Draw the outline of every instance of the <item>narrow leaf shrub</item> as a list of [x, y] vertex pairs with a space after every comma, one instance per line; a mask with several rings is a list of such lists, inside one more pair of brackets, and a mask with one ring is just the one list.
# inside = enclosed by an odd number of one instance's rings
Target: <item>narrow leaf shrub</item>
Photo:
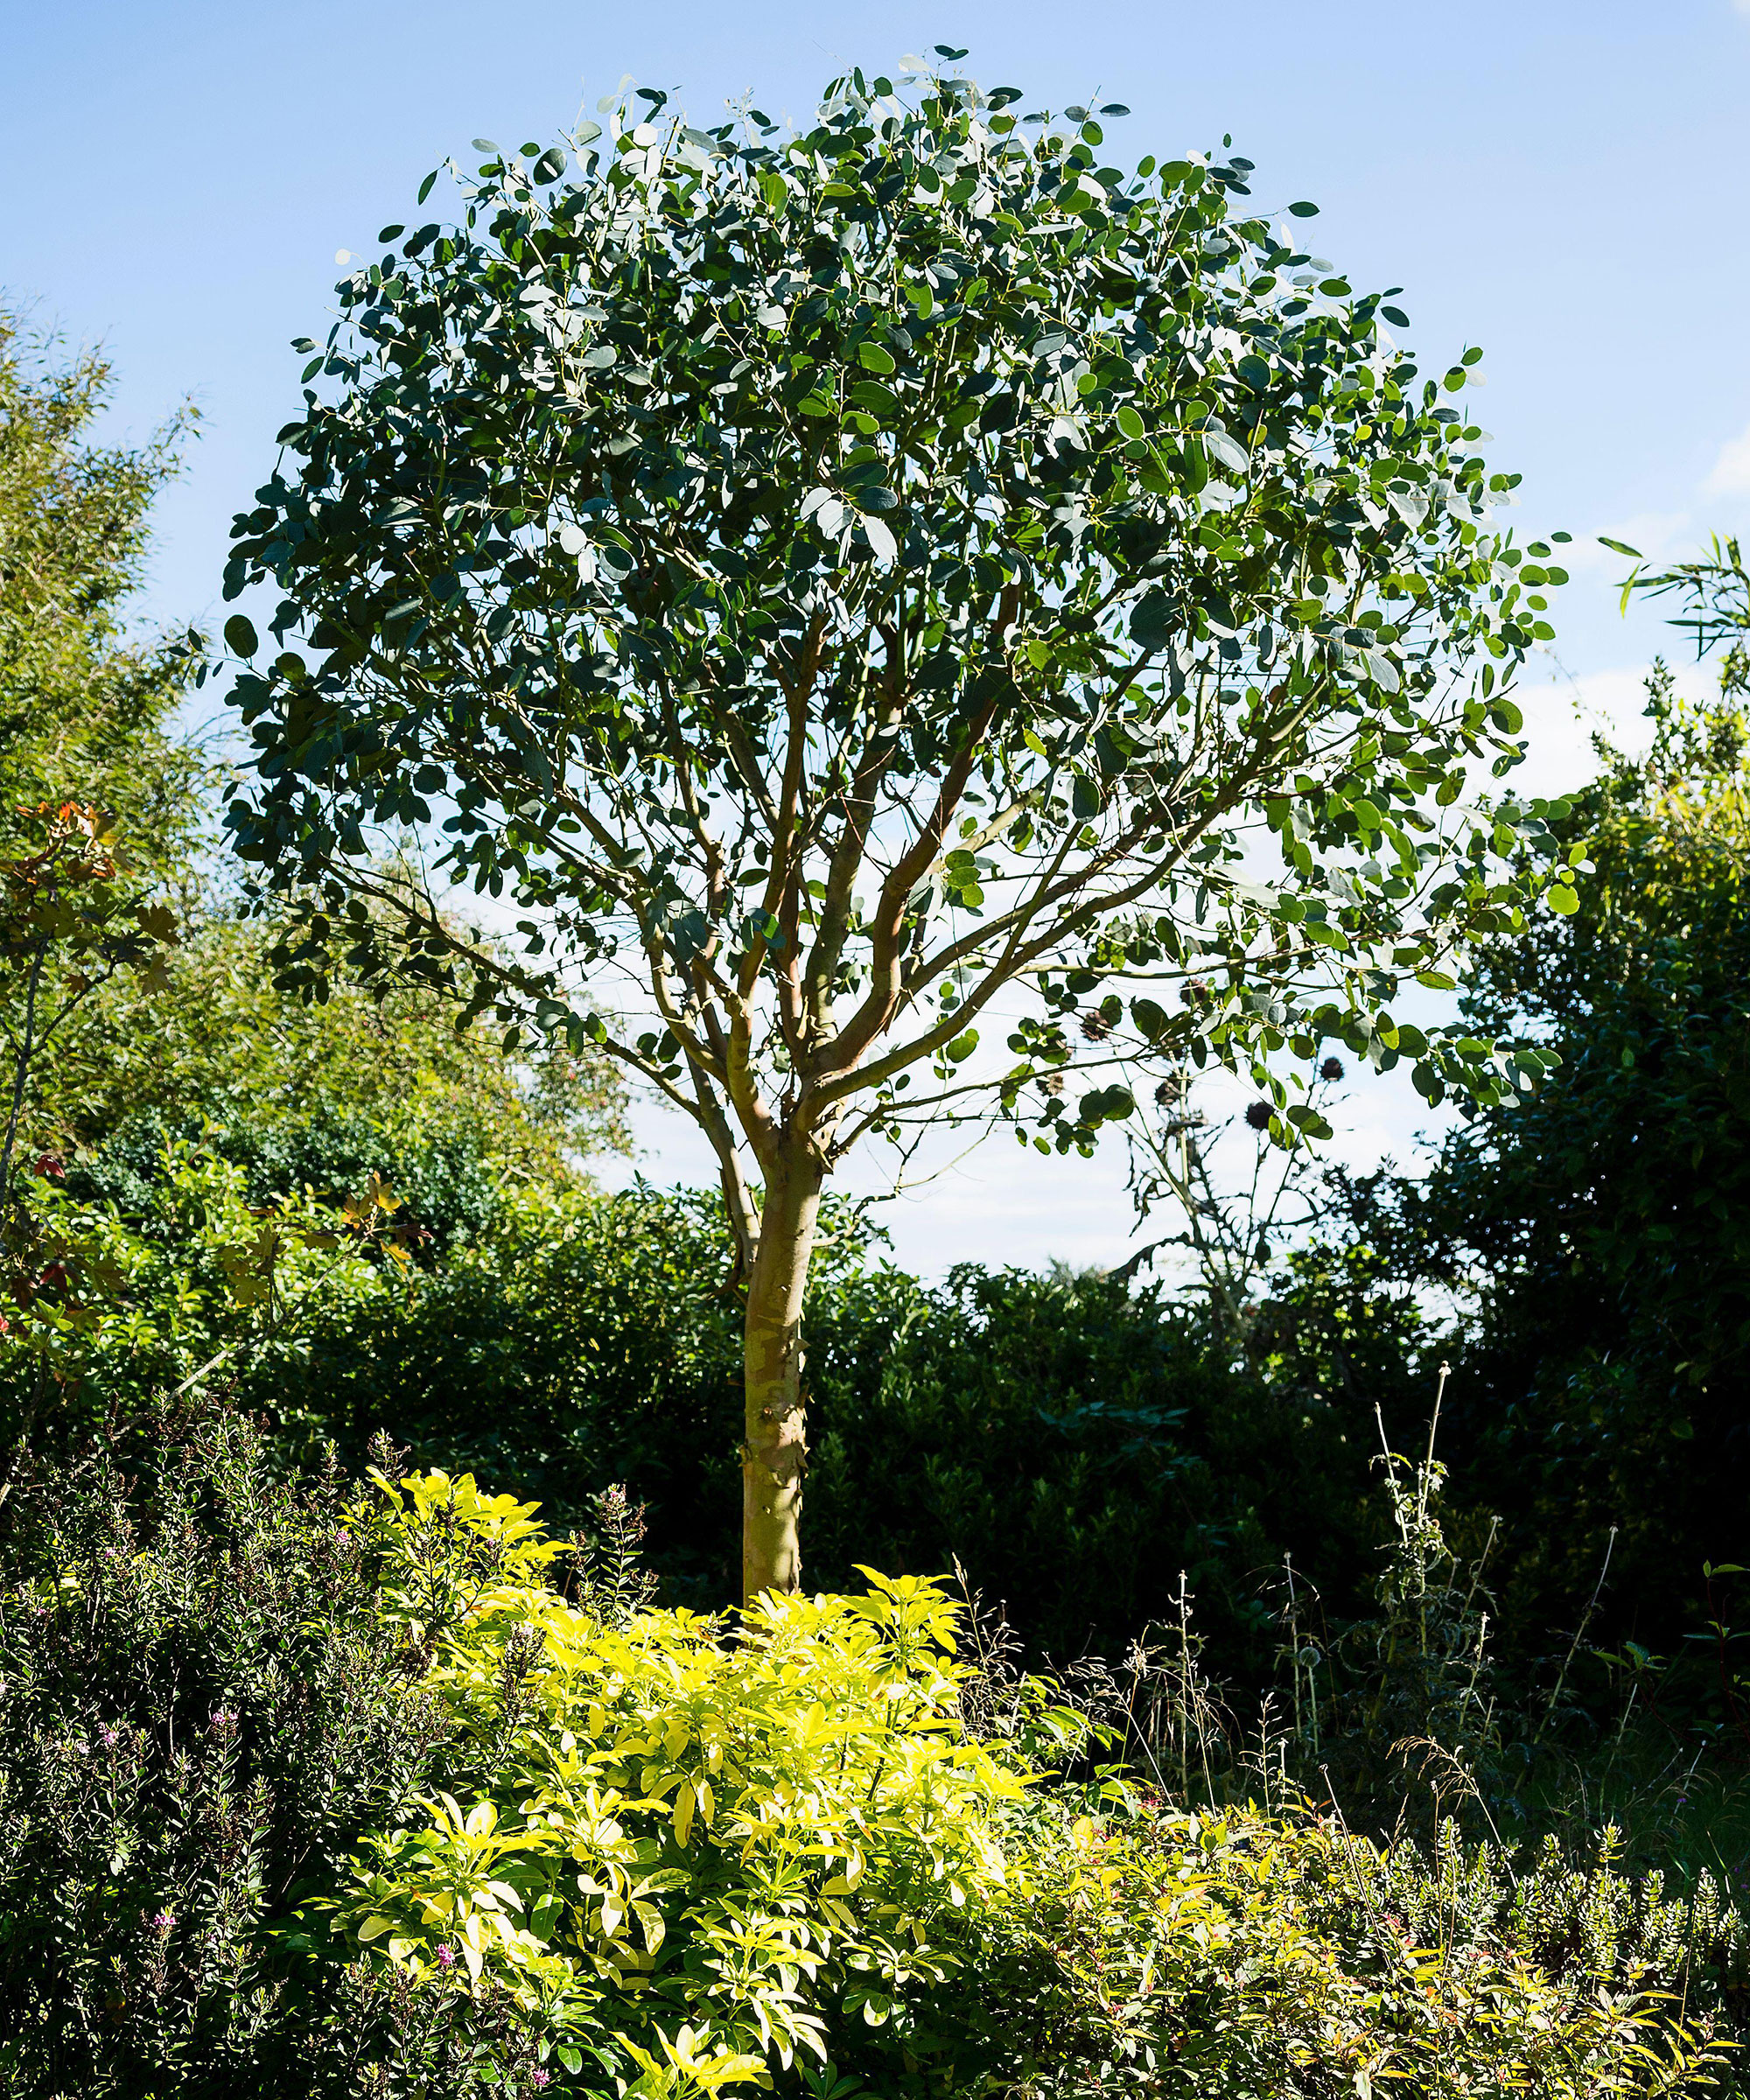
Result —
[[1732, 2076], [1731, 1999], [1741, 1996], [1746, 1967], [1744, 1922], [1707, 1886], [1690, 1902], [1665, 1900], [1656, 1880], [1638, 1887], [1614, 1870], [1608, 1846], [1595, 1862], [1574, 1866], [1551, 1850], [1524, 1876], [1497, 1847], [1463, 1849], [1449, 1824], [1431, 1855], [1409, 1842], [1384, 1849], [1305, 1809], [1272, 1816], [1250, 1810], [1209, 1816], [1158, 1809], [1089, 1816], [1048, 1796], [1037, 1802], [1026, 1836], [1026, 1900], [1005, 1913], [983, 1955], [980, 1990], [954, 2006], [956, 2052], [997, 2067], [1008, 2088], [1074, 2096], [1116, 2092], [1209, 2094], [1261, 2100], [1377, 2093], [1418, 2100], [1528, 2091], [1573, 2100], [1609, 2092], [1701, 2092]]
[[393, 1817], [420, 1791], [448, 1718], [413, 1683], [424, 1664], [382, 1602], [336, 1477], [295, 1488], [275, 1480], [256, 1432], [235, 1418], [187, 1420], [163, 1415], [40, 1480], [18, 1481], [0, 1513], [0, 2084], [10, 2095], [80, 2096], [472, 2093], [479, 2068], [515, 2062], [522, 2039], [493, 2040], [507, 2015], [487, 2001], [466, 2008], [416, 1999], [402, 1978], [290, 1958], [278, 1939], [294, 1891], [332, 1886], [360, 1833]]

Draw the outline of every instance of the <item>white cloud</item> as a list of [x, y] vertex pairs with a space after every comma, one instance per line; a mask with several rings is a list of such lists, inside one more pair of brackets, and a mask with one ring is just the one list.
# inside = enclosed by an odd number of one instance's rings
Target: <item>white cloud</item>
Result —
[[1576, 536], [1573, 543], [1557, 551], [1563, 567], [1576, 577], [1603, 576], [1617, 578], [1622, 574], [1625, 557], [1600, 543], [1600, 534], [1633, 547], [1651, 562], [1662, 562], [1691, 535], [1691, 514], [1685, 511], [1643, 511]]
[[1551, 797], [1575, 790], [1596, 776], [1600, 765], [1591, 740], [1594, 733], [1603, 733], [1615, 747], [1637, 756], [1646, 749], [1653, 726], [1644, 717], [1646, 664], [1638, 664], [1559, 680], [1547, 684], [1518, 686], [1515, 695], [1524, 714], [1528, 754], [1525, 762], [1508, 776], [1505, 784], [1517, 794]]
[[[1706, 492], [1712, 494], [1736, 495], [1750, 494], [1750, 426], [1743, 433], [1725, 444], [1704, 486]], [[1750, 0], [1739, 0], [1740, 10], [1750, 15]]]

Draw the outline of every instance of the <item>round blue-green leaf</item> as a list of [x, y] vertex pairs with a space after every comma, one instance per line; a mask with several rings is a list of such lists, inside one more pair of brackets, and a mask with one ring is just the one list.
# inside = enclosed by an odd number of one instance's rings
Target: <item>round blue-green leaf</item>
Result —
[[255, 626], [247, 616], [238, 612], [226, 621], [223, 630], [223, 636], [226, 645], [234, 655], [243, 659], [253, 659], [259, 648], [259, 638]]
[[1244, 448], [1225, 431], [1209, 430], [1201, 433], [1205, 447], [1222, 465], [1236, 472], [1245, 472], [1249, 464], [1248, 455]]
[[1308, 218], [1318, 215], [1320, 207], [1310, 202], [1302, 200], [1291, 204], [1288, 208], [1292, 215], [1302, 218]]

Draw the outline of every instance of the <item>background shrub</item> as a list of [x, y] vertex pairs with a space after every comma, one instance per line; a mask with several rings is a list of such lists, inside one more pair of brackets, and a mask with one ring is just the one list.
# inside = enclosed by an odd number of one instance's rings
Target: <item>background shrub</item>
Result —
[[360, 1832], [395, 1815], [418, 1789], [447, 1723], [435, 1704], [410, 1686], [422, 1667], [384, 1614], [335, 1477], [293, 1487], [275, 1480], [256, 1433], [237, 1418], [158, 1418], [45, 1478], [17, 1484], [0, 1516], [0, 2062], [7, 2091], [31, 2096], [365, 2092], [374, 2071], [430, 2074], [438, 2091], [471, 2091], [480, 2034], [359, 1967], [318, 1974], [288, 1960], [274, 1938], [296, 1890], [332, 1884]]
[[[383, 1244], [312, 1191], [367, 1190], [364, 1147], [326, 1159], [234, 1141], [230, 1153], [152, 1145], [137, 1125], [77, 1165], [44, 1205], [74, 1210], [100, 1238], [124, 1312], [67, 1334], [60, 1418], [90, 1422], [180, 1383], [220, 1353], [239, 1403], [274, 1422], [282, 1446], [308, 1457], [332, 1437], [353, 1466], [382, 1430], [428, 1464], [472, 1472], [570, 1522], [607, 1480], [648, 1507], [650, 1560], [674, 1600], [711, 1609], [738, 1594], [737, 1453], [741, 1416], [739, 1312], [726, 1290], [732, 1255], [710, 1200], [638, 1188], [614, 1195], [514, 1174], [449, 1129], [401, 1154], [388, 1212], [362, 1206], [392, 1236]], [[967, 1264], [932, 1287], [873, 1257], [868, 1234], [839, 1212], [809, 1299], [808, 1376], [812, 1394], [808, 1582], [841, 1589], [872, 1559], [902, 1572], [943, 1573], [958, 1558], [975, 1588], [1002, 1600], [1036, 1654], [1116, 1653], [1176, 1611], [1183, 1578], [1229, 1674], [1262, 1680], [1275, 1642], [1264, 1588], [1285, 1554], [1341, 1608], [1367, 1593], [1368, 1450], [1352, 1408], [1232, 1368], [1195, 1312], [1113, 1276], [996, 1272]], [[35, 1367], [0, 1349], [0, 1395], [22, 1412]]]

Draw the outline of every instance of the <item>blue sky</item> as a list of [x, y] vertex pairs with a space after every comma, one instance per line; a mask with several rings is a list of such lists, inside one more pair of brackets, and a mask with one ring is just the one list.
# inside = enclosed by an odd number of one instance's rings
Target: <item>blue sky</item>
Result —
[[[649, 0], [641, 7], [490, 0], [304, 0], [295, 6], [10, 0], [0, 106], [6, 211], [0, 295], [75, 340], [105, 342], [119, 368], [116, 431], [139, 437], [188, 396], [205, 418], [186, 477], [164, 502], [146, 612], [165, 620], [213, 620], [228, 521], [272, 462], [272, 435], [298, 401], [290, 337], [325, 330], [339, 249], [368, 250], [380, 224], [407, 217], [422, 174], [479, 134], [511, 144], [552, 135], [630, 74], [710, 122], [731, 94], [802, 121], [825, 79], [852, 62], [877, 71], [936, 42], [968, 47], [976, 78], [1020, 86], [1032, 107], [1101, 97], [1131, 107], [1108, 142], [1124, 158], [1233, 142], [1256, 165], [1258, 205], [1317, 200], [1316, 248], [1361, 286], [1399, 285], [1425, 366], [1481, 344], [1492, 461], [1525, 475], [1516, 528], [1621, 536], [1656, 555], [1750, 522], [1750, 0], [1484, 0], [1463, 9], [1369, 0], [1258, 0], [1249, 5], [937, 0], [885, 6]], [[928, 1269], [975, 1250], [994, 1259], [1112, 1259], [1130, 1229], [1115, 1164], [1029, 1164], [999, 1144], [894, 1211], [899, 1251]], [[1620, 620], [1608, 581], [1620, 565], [1597, 549], [1576, 560], [1529, 711], [1536, 787], [1554, 790], [1586, 766], [1586, 740], [1573, 710], [1635, 732], [1639, 676], [1662, 636], [1652, 614]], [[1346, 1150], [1407, 1152], [1420, 1117], [1409, 1090], [1375, 1079], [1351, 1090]], [[671, 1180], [694, 1169], [684, 1130], [654, 1111], [641, 1120], [650, 1172]]]

